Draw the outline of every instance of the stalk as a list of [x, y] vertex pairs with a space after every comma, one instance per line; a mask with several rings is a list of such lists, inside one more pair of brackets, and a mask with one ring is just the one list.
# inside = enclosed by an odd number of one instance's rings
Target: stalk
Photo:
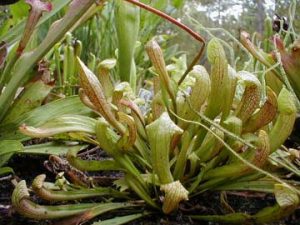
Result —
[[123, 0], [116, 0], [115, 18], [116, 28], [118, 39], [118, 49], [119, 77], [121, 81], [125, 81], [129, 82], [133, 91], [135, 92], [136, 86], [136, 79], [137, 81], [136, 72], [136, 67], [134, 57], [136, 43], [138, 39], [138, 35], [140, 27], [140, 8], [127, 2]]
[[269, 134], [271, 147], [271, 152], [275, 151], [281, 146], [291, 133], [296, 119], [297, 111], [292, 94], [285, 88], [283, 88], [280, 93], [278, 97], [278, 108], [279, 114], [274, 125], [271, 130]]
[[63, 77], [61, 69], [61, 60], [60, 49], [59, 51], [60, 44], [56, 44], [54, 47], [54, 55], [56, 67], [58, 83], [57, 84], [58, 88], [59, 86], [59, 91], [57, 92], [62, 92], [63, 90]]
[[224, 101], [221, 100], [231, 94], [230, 93], [231, 83], [227, 81], [229, 81], [228, 70], [228, 66], [226, 57], [225, 52], [220, 42], [215, 37], [208, 43], [207, 50], [207, 56], [209, 61], [211, 65], [211, 72], [210, 76], [211, 84], [211, 92], [208, 101], [207, 107], [205, 111], [205, 115], [211, 119], [215, 118], [215, 117], [221, 113], [224, 106]]
[[264, 45], [264, 51], [266, 52], [270, 52], [271, 48], [271, 43], [270, 38], [271, 38], [273, 34], [272, 25], [272, 19], [268, 16], [267, 16], [264, 22], [265, 31], [264, 32], [264, 42], [263, 47]]
[[93, 203], [77, 204], [69, 205], [47, 206], [40, 205], [36, 204], [29, 199], [30, 196], [26, 185], [26, 181], [22, 180], [16, 186], [13, 192], [12, 197], [12, 204], [15, 209], [21, 214], [26, 217], [40, 220], [47, 219], [56, 219], [71, 216], [82, 213], [91, 208], [96, 206], [97, 204]]
[[221, 121], [223, 122], [230, 114], [235, 95], [238, 78], [237, 72], [229, 65], [228, 66], [228, 85], [226, 85], [226, 89], [228, 89], [224, 91], [227, 93], [224, 100], [223, 111]]
[[160, 183], [160, 190], [165, 192], [165, 197], [162, 208], [164, 213], [168, 214], [175, 210], [178, 206], [181, 201], [188, 199], [188, 192], [185, 188], [179, 181], [175, 181], [171, 172], [169, 159], [170, 151], [173, 151], [172, 147], [176, 142], [183, 132], [183, 130], [176, 125], [170, 118], [168, 114], [165, 111], [159, 118], [147, 126], [146, 129], [147, 132], [151, 150], [152, 164], [153, 169], [154, 173], [158, 176]]
[[64, 80], [63, 84], [65, 88], [65, 93], [68, 95], [72, 95], [72, 85], [74, 84], [75, 66], [75, 62], [74, 49], [72, 45], [72, 35], [69, 33], [67, 33], [66, 36], [66, 44], [64, 48], [64, 59], [63, 63], [64, 73]]
[[[219, 153], [223, 145], [222, 143], [217, 140], [214, 136], [209, 133], [207, 133], [206, 136], [201, 145], [196, 151], [195, 149], [195, 154], [199, 157], [200, 161], [201, 162], [205, 162], [209, 160]], [[222, 131], [218, 130], [217, 129], [216, 133], [220, 138], [224, 139], [224, 134]]]
[[[203, 105], [210, 94], [211, 87], [211, 83], [209, 75], [205, 68], [205, 67], [197, 65], [198, 66], [194, 66], [193, 70], [188, 75], [196, 79], [195, 83], [193, 87], [191, 87], [191, 94], [187, 96], [187, 100], [183, 97], [182, 104], [182, 106], [178, 104], [177, 103], [178, 110], [178, 114], [184, 118], [189, 119], [194, 119], [198, 116], [192, 111], [191, 111], [189, 106], [187, 102], [188, 101], [189, 101], [191, 105], [195, 110], [195, 111], [200, 112], [202, 105]], [[186, 129], [187, 124], [181, 123], [178, 125], [184, 129], [185, 127]], [[177, 102], [179, 98], [177, 95]]]
[[139, 181], [139, 185], [143, 187], [144, 191], [147, 192], [147, 186], [142, 177], [139, 171], [134, 164], [129, 156], [125, 154], [119, 148], [117, 144], [117, 137], [114, 131], [110, 130], [108, 126], [108, 124], [104, 119], [97, 121], [96, 128], [96, 135], [97, 139], [99, 142], [100, 147], [107, 152], [113, 157], [117, 164], [118, 164], [129, 174], [135, 178], [138, 183]]
[[[222, 99], [228, 99], [231, 94], [231, 84], [228, 73], [228, 65], [225, 52], [223, 47], [220, 42], [217, 38], [212, 38], [208, 44], [207, 49], [207, 58], [211, 65], [211, 72], [210, 76], [211, 84], [211, 90], [210, 95], [207, 101], [207, 106], [205, 110], [204, 115], [210, 119], [213, 119], [225, 110], [228, 114], [227, 110], [228, 106], [223, 105], [228, 102]], [[204, 139], [206, 134], [206, 130], [200, 128], [200, 130], [198, 133], [195, 147], [199, 148]]]
[[33, 180], [32, 187], [33, 191], [41, 198], [45, 200], [52, 201], [63, 201], [78, 200], [88, 198], [103, 196], [107, 196], [124, 197], [127, 195], [125, 194], [117, 191], [110, 188], [103, 188], [99, 187], [91, 189], [84, 189], [86, 188], [76, 190], [60, 191], [56, 191], [48, 189], [44, 186], [44, 182], [46, 177], [47, 176], [43, 174], [38, 176]]
[[169, 157], [171, 149], [171, 143], [175, 138], [183, 133], [183, 130], [176, 125], [170, 118], [165, 111], [160, 117], [160, 118], [148, 125], [146, 128], [150, 145], [152, 157], [152, 165], [154, 172], [158, 175], [159, 179], [162, 184], [166, 184], [170, 183], [174, 181], [172, 174], [170, 170], [170, 166]]
[[167, 71], [165, 61], [163, 55], [163, 53], [160, 47], [156, 41], [152, 40], [147, 43], [146, 48], [147, 53], [155, 69], [159, 76], [162, 93], [165, 104], [168, 109], [168, 100], [165, 95], [168, 95], [170, 98], [172, 103], [173, 109], [175, 112], [177, 111], [176, 102], [177, 85], [175, 83], [170, 77]]
[[183, 134], [181, 139], [182, 141], [180, 152], [176, 161], [175, 168], [173, 174], [174, 179], [176, 180], [180, 180], [182, 179], [186, 169], [187, 158], [188, 156], [188, 152], [190, 152], [194, 143], [194, 139], [192, 139], [190, 133], [186, 131]]
[[152, 207], [157, 209], [159, 208], [155, 201], [151, 198], [149, 194], [141, 184], [135, 177], [130, 174], [126, 174], [125, 179], [125, 181], [136, 194], [140, 197]]

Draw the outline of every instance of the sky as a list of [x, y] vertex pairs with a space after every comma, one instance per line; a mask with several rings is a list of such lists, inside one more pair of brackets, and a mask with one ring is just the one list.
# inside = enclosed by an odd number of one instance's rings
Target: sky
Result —
[[[221, 12], [221, 16], [232, 15], [236, 17], [234, 18], [238, 18], [238, 17], [242, 12], [242, 5], [237, 5], [239, 4], [235, 5], [229, 9], [225, 11]], [[275, 9], [275, 0], [265, 0], [265, 7], [268, 9]], [[210, 17], [213, 19], [217, 19], [218, 17], [218, 13], [217, 11], [210, 13]], [[198, 8], [199, 11], [206, 11], [206, 7], [204, 6], [199, 5]]]
[[265, 0], [266, 9], [267, 8], [274, 10], [275, 10], [275, 0]]

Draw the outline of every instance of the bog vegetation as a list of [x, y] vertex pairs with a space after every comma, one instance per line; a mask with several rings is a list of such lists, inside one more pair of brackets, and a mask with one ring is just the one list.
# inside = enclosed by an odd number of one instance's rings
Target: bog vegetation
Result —
[[[0, 176], [4, 177], [14, 173], [14, 168], [6, 165], [13, 155], [45, 155], [49, 157], [48, 165], [57, 175], [55, 180], [48, 180], [45, 174], [40, 174], [30, 183], [26, 182], [26, 177], [11, 180], [15, 186], [11, 199], [12, 209], [21, 216], [38, 220], [54, 219], [58, 224], [81, 224], [110, 212], [120, 212], [119, 216], [99, 220], [93, 224], [122, 224], [151, 215], [171, 215], [180, 209], [180, 205], [194, 201], [206, 192], [220, 193], [222, 200], [220, 207], [225, 207], [227, 214], [203, 214], [193, 210], [182, 211], [183, 216], [196, 221], [200, 220], [238, 224], [263, 224], [280, 220], [294, 213], [300, 203], [299, 172], [299, 150], [285, 146], [285, 142], [291, 134], [300, 108], [300, 40], [297, 31], [299, 23], [295, 22], [296, 1], [291, 1], [289, 9], [289, 26], [285, 24], [286, 20], [279, 17], [274, 21], [268, 17], [264, 19], [264, 31], [259, 35], [243, 29], [238, 39], [224, 28], [229, 29], [225, 22], [223, 27], [204, 27], [200, 20], [188, 15], [184, 20], [193, 30], [171, 16], [183, 10], [184, 1], [86, 0], [46, 1], [28, 0], [19, 2], [9, 8], [13, 18], [4, 18], [0, 32], [0, 170]], [[255, 213], [234, 211], [226, 201], [227, 191], [268, 193], [275, 197], [273, 205], [261, 208]], [[197, 43], [197, 51], [189, 46], [182, 51], [180, 40], [172, 30], [185, 31], [192, 46]], [[101, 156], [94, 159], [87, 157], [92, 151], [99, 151]], [[178, 45], [172, 44], [176, 38]]]

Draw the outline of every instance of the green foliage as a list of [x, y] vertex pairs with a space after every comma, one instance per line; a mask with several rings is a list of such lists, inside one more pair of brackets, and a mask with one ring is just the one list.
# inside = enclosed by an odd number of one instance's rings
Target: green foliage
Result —
[[[51, 25], [46, 37], [40, 42], [38, 37], [44, 32], [41, 26], [39, 35], [34, 33], [41, 23], [58, 18], [67, 2], [55, 1], [55, 10], [42, 17], [42, 12], [50, 6], [44, 2], [37, 6], [33, 4], [26, 23], [21, 21], [13, 29], [11, 35], [0, 36], [6, 41], [1, 50], [1, 62], [5, 65], [1, 69], [0, 94], [0, 174], [12, 172], [12, 168], [2, 167], [14, 153], [33, 154], [52, 154], [49, 159], [55, 168], [67, 168], [68, 181], [62, 176], [58, 176], [55, 183], [45, 183], [45, 175], [36, 176], [32, 184], [32, 191], [41, 198], [50, 202], [64, 202], [104, 196], [112, 198], [100, 198], [101, 202], [58, 205], [40, 205], [31, 200], [25, 181], [19, 181], [12, 195], [12, 203], [17, 212], [26, 217], [37, 219], [60, 219], [59, 224], [74, 224], [83, 223], [101, 214], [122, 209], [133, 210], [134, 214], [106, 220], [103, 224], [120, 224], [137, 219], [150, 213], [141, 214], [138, 208], [149, 207], [152, 213], [162, 212], [168, 214], [175, 212], [182, 201], [186, 201], [208, 190], [247, 190], [267, 192], [275, 195], [276, 203], [252, 215], [237, 213], [222, 215], [190, 215], [194, 219], [235, 223], [265, 223], [280, 219], [292, 213], [299, 205], [299, 188], [294, 181], [285, 179], [279, 172], [278, 167], [271, 167], [269, 163], [282, 166], [298, 176], [299, 172], [290, 158], [279, 155], [279, 149], [292, 131], [297, 111], [293, 94], [298, 95], [298, 80], [291, 75], [300, 68], [294, 57], [298, 57], [298, 40], [294, 43], [290, 55], [285, 48], [291, 41], [288, 35], [281, 34], [284, 40], [276, 39], [273, 45], [265, 41], [267, 51], [275, 47], [275, 58], [265, 53], [250, 42], [248, 37], [242, 36], [242, 43], [254, 57], [244, 66], [249, 71], [239, 71], [235, 65], [235, 56], [230, 44], [213, 37], [207, 45], [207, 57], [211, 70], [209, 74], [204, 66], [194, 66], [186, 78], [181, 76], [187, 68], [185, 56], [172, 59], [173, 64], [167, 66], [169, 56], [174, 56], [173, 48], [161, 49], [155, 38], [165, 44], [169, 36], [159, 35], [148, 41], [162, 21], [151, 13], [143, 11], [125, 1], [100, 1], [98, 6], [91, 0], [74, 0], [60, 20]], [[125, 174], [114, 182], [121, 188], [102, 187], [82, 171], [117, 171]], [[112, 158], [102, 160], [87, 160], [80, 158], [77, 154], [89, 144], [98, 146]], [[286, 86], [278, 89], [278, 96], [266, 86], [264, 77], [255, 75], [259, 69], [269, 70]], [[170, 1], [150, 1], [154, 6], [162, 10], [179, 10], [184, 1]], [[35, 138], [51, 138], [51, 142], [24, 148], [20, 141]], [[80, 99], [76, 96], [56, 100], [42, 105], [51, 92], [60, 95], [70, 95], [79, 94]], [[218, 9], [221, 23], [221, 10], [226, 10], [230, 5], [207, 1]], [[150, 75], [155, 78], [146, 81], [145, 87], [141, 89], [136, 85], [139, 79]], [[24, 11], [11, 8], [15, 18], [24, 18]], [[271, 37], [270, 21], [266, 21], [265, 39]], [[199, 25], [210, 36], [214, 37], [215, 28], [207, 29]], [[15, 48], [11, 48], [6, 59], [7, 47], [18, 41]], [[66, 153], [66, 162], [59, 157], [59, 153]], [[298, 35], [290, 28], [291, 40]], [[57, 87], [50, 81], [53, 77], [58, 81]], [[50, 61], [50, 65], [41, 63], [42, 58]], [[224, 45], [231, 55], [228, 60]], [[262, 10], [262, 5], [256, 4], [257, 10]], [[293, 151], [287, 150], [287, 156], [293, 155]], [[235, 44], [237, 39], [228, 34]], [[26, 88], [16, 95], [20, 87]], [[154, 67], [150, 69], [149, 59]], [[117, 64], [117, 76], [114, 69]], [[7, 33], [7, 26], [2, 31]], [[75, 38], [82, 37], [82, 42]], [[25, 27], [23, 34], [19, 32]]]
[[[22, 146], [21, 142], [12, 140], [13, 141], [7, 140], [3, 140], [5, 141], [0, 141], [0, 150], [1, 148], [0, 157], [1, 155], [0, 162], [0, 167], [1, 169], [8, 160], [14, 153], [19, 152], [23, 150], [23, 144]], [[0, 176], [1, 175], [7, 172], [11, 172], [8, 170], [4, 170], [4, 169], [0, 172]]]
[[125, 224], [143, 217], [149, 215], [146, 213], [141, 213], [137, 214], [134, 214], [126, 216], [118, 217], [114, 217], [116, 218], [106, 220], [102, 220], [98, 222], [94, 222], [93, 225], [114, 225]]
[[[44, 11], [51, 11], [51, 4], [47, 2], [29, 2], [31, 8], [28, 17], [26, 25], [24, 21], [17, 24], [9, 35], [2, 35], [1, 40], [7, 42], [1, 47], [7, 49], [11, 45], [18, 40], [17, 47], [11, 48], [7, 58], [5, 53], [1, 57], [4, 65], [1, 69], [0, 84], [0, 106], [1, 110], [0, 115], [0, 119], [1, 133], [0, 138], [4, 141], [8, 139], [13, 140], [18, 140], [16, 131], [21, 124], [16, 121], [26, 120], [31, 117], [34, 110], [41, 105], [53, 87], [53, 83], [50, 82], [50, 73], [49, 68], [41, 63], [39, 72], [33, 69], [36, 65], [60, 39], [64, 36], [66, 31], [70, 29], [92, 4], [92, 1], [87, 1], [78, 8], [76, 5], [70, 8], [66, 15], [57, 26], [51, 28], [47, 36], [43, 42], [36, 47], [33, 51], [27, 50], [28, 43], [32, 38], [35, 28], [44, 23], [61, 10], [66, 5], [58, 1], [54, 1], [55, 11], [42, 17]], [[16, 19], [24, 16], [25, 8], [19, 8], [23, 2], [19, 2], [16, 6], [12, 6], [12, 12]], [[8, 160], [12, 154], [8, 154], [3, 159]], [[21, 92], [17, 93], [19, 88], [26, 86]], [[17, 147], [14, 151], [12, 147], [11, 152], [20, 150]], [[31, 79], [33, 83], [28, 83]], [[23, 27], [24, 31], [20, 32]], [[4, 161], [1, 166], [5, 163]]]
[[[285, 204], [280, 196], [274, 206], [263, 209], [256, 214], [250, 215], [242, 213], [230, 214], [222, 216], [191, 216], [196, 219], [237, 223], [244, 223], [248, 221], [265, 222], [274, 221], [273, 213], [277, 213], [277, 220], [293, 212], [299, 203], [299, 190], [290, 182], [268, 172], [268, 160], [273, 142], [281, 141], [281, 144], [276, 143], [276, 149], [282, 144], [286, 136], [273, 140], [272, 129], [276, 129], [284, 113], [283, 106], [290, 106], [290, 119], [294, 121], [296, 110], [290, 93], [284, 88], [277, 100], [279, 109], [278, 114], [274, 113], [271, 119], [254, 112], [264, 109], [260, 106], [262, 86], [256, 76], [246, 71], [233, 72], [239, 75], [235, 78], [244, 84], [242, 96], [230, 94], [237, 90], [237, 82], [222, 82], [222, 86], [213, 80], [209, 82], [209, 86], [217, 85], [220, 92], [232, 97], [232, 101], [223, 101], [221, 97], [214, 99], [220, 103], [220, 107], [215, 107], [212, 115], [208, 109], [190, 101], [198, 101], [192, 96], [195, 91], [208, 83], [203, 79], [203, 83], [196, 82], [195, 77], [200, 77], [202, 73], [207, 73], [204, 68], [200, 69], [197, 65], [183, 83], [179, 87], [168, 73], [161, 50], [156, 42], [152, 39], [147, 45], [147, 51], [158, 77], [156, 81], [162, 85], [155, 88], [151, 110], [144, 114], [139, 109], [139, 102], [130, 89], [120, 89], [116, 85], [110, 97], [105, 95], [105, 89], [102, 83], [97, 80], [97, 76], [78, 59], [78, 63], [82, 90], [81, 95], [82, 102], [102, 116], [96, 119], [74, 115], [60, 117], [57, 121], [64, 121], [56, 125], [55, 119], [37, 128], [23, 126], [22, 131], [34, 137], [38, 137], [42, 133], [55, 137], [59, 134], [73, 133], [72, 137], [82, 141], [84, 136], [87, 142], [97, 144], [112, 157], [115, 164], [105, 161], [101, 168], [101, 162], [91, 161], [94, 166], [90, 166], [88, 161], [77, 158], [78, 150], [68, 151], [67, 158], [71, 164], [81, 170], [103, 170], [119, 168], [126, 174], [116, 182], [127, 190], [133, 192], [147, 204], [154, 209], [161, 207], [163, 212], [168, 214], [176, 210], [180, 202], [185, 201], [207, 190], [245, 190], [244, 182], [253, 182], [246, 190], [256, 190], [272, 192], [277, 196], [286, 195], [291, 201]], [[207, 50], [212, 66], [211, 73], [215, 73], [215, 79], [220, 79], [231, 70], [228, 66], [222, 45], [217, 39], [212, 39]], [[247, 132], [243, 123], [259, 116], [259, 122], [254, 131]], [[64, 193], [67, 199], [68, 193], [57, 190], [51, 192], [54, 196], [45, 198], [50, 201], [54, 199], [55, 194]], [[84, 219], [89, 219], [97, 215], [89, 212], [95, 210], [93, 205], [83, 213], [92, 216]], [[211, 104], [208, 96], [203, 100], [202, 105]], [[82, 216], [78, 214], [66, 221], [72, 221]], [[23, 208], [17, 208], [18, 212], [26, 216]], [[207, 143], [207, 149], [202, 151], [202, 143]], [[158, 196], [164, 195], [162, 206]], [[272, 104], [272, 110], [277, 110], [277, 104]], [[60, 206], [66, 210], [75, 206]], [[32, 211], [31, 217], [35, 217], [36, 212]], [[55, 214], [49, 214], [49, 218], [54, 218]], [[85, 192], [93, 192], [94, 187]], [[186, 110], [177, 110], [179, 106]], [[85, 125], [89, 127], [88, 131], [84, 129]], [[225, 112], [226, 117], [220, 120]], [[192, 110], [193, 114], [185, 113]], [[41, 186], [48, 192], [47, 187]], [[175, 105], [170, 103], [175, 100]], [[289, 127], [293, 126], [292, 122]]]
[[[0, 82], [0, 89], [1, 93], [0, 98], [1, 112], [0, 137], [2, 140], [9, 139], [24, 139], [24, 136], [17, 131], [22, 122], [27, 121], [32, 125], [36, 125], [36, 122], [31, 123], [32, 118], [39, 110], [34, 110], [42, 104], [51, 92], [60, 95], [58, 96], [78, 94], [78, 80], [77, 76], [78, 72], [75, 59], [82, 54], [84, 58], [87, 58], [85, 54], [89, 50], [94, 49], [89, 54], [89, 67], [95, 72], [98, 66], [100, 53], [104, 59], [107, 55], [114, 58], [117, 45], [112, 39], [116, 40], [115, 27], [112, 21], [114, 17], [111, 9], [116, 5], [113, 1], [109, 2], [104, 6], [103, 2], [97, 6], [90, 3], [84, 3], [87, 5], [82, 5], [82, 9], [73, 10], [72, 8], [66, 11], [66, 7], [70, 1], [52, 1], [53, 10], [42, 15], [43, 7], [40, 11], [39, 7], [49, 6], [48, 3], [37, 5], [28, 6], [23, 0], [9, 7], [11, 17], [2, 27], [0, 33], [0, 40], [5, 42], [1, 48], [1, 62], [4, 66], [1, 69]], [[125, 51], [128, 46], [131, 48], [130, 58], [133, 61], [135, 57], [134, 51], [136, 47], [137, 38], [139, 27], [132, 23], [131, 29], [136, 29], [135, 37], [129, 46], [126, 39], [123, 44]], [[155, 18], [155, 24], [147, 24], [147, 35], [149, 36], [161, 21], [158, 17], [137, 10], [137, 14], [143, 16], [147, 14], [149, 18]], [[83, 43], [77, 39], [71, 34], [65, 34], [69, 29], [73, 30], [80, 26], [74, 33], [77, 37], [84, 34]], [[99, 67], [99, 76], [102, 80], [107, 69], [102, 67], [100, 62]], [[50, 27], [55, 20], [62, 17], [62, 22], [56, 23], [59, 25]], [[39, 72], [33, 67], [38, 63], [39, 67], [43, 67], [43, 71]], [[50, 64], [37, 62], [43, 58], [50, 61]], [[122, 67], [129, 65], [126, 61], [128, 57], [124, 57]], [[119, 33], [120, 35], [127, 34], [131, 35], [134, 33], [125, 31]], [[90, 37], [93, 37], [100, 42], [89, 42]], [[39, 118], [41, 123], [52, 117]], [[21, 93], [16, 91], [25, 85], [25, 89]], [[124, 52], [120, 47], [119, 52], [121, 59]], [[131, 85], [133, 89], [136, 85], [136, 78]], [[160, 9], [165, 9], [167, 5], [165, 2]], [[107, 27], [113, 30], [109, 36]], [[141, 54], [139, 62], [145, 62]], [[134, 78], [136, 72], [133, 72], [129, 77]], [[61, 113], [56, 111], [56, 105], [51, 112]], [[126, 20], [118, 18], [121, 24]], [[53, 78], [58, 81], [54, 87]], [[98, 30], [102, 30], [103, 35], [99, 35]], [[112, 37], [111, 40], [99, 37]], [[87, 47], [86, 51], [82, 53], [82, 49]], [[126, 3], [129, 7], [138, 8]], [[105, 53], [103, 46], [108, 49]], [[111, 47], [106, 43], [112, 43]], [[92, 5], [88, 10], [88, 5]], [[45, 33], [49, 29], [49, 33]], [[11, 48], [14, 44], [15, 48]], [[122, 24], [118, 27], [123, 27]], [[76, 107], [74, 104], [74, 111]], [[103, 15], [107, 20], [102, 17]]]
[[138, 7], [131, 4], [122, 0], [117, 0], [115, 8], [115, 18], [116, 28], [118, 39], [118, 63], [119, 77], [121, 81], [126, 81], [130, 83], [133, 90], [136, 88], [136, 66], [134, 56], [138, 34], [140, 26], [140, 11]]

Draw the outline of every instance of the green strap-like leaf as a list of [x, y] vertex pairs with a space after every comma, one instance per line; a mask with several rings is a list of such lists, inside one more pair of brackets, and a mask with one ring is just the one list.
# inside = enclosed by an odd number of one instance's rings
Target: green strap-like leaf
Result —
[[0, 167], [0, 176], [6, 174], [10, 173], [14, 173], [13, 169], [9, 167]]
[[22, 124], [26, 124], [30, 126], [39, 126], [52, 119], [66, 114], [70, 114], [76, 112], [77, 115], [83, 115], [94, 116], [91, 110], [82, 104], [79, 98], [74, 96], [75, 97], [70, 97], [54, 101], [47, 104], [39, 107], [29, 112], [22, 115], [16, 120], [10, 123], [0, 124], [0, 140], [25, 140], [29, 138], [17, 131]]
[[73, 144], [68, 145], [67, 143], [62, 143], [48, 142], [48, 143], [33, 145], [29, 145], [24, 147], [24, 151], [22, 151], [22, 154], [26, 154], [43, 155], [55, 155], [59, 156], [62, 155], [66, 155], [68, 151], [79, 151], [87, 147], [87, 145], [71, 145]]
[[122, 169], [117, 163], [117, 162], [112, 159], [94, 160], [84, 160], [78, 157], [77, 154], [80, 149], [70, 149], [67, 154], [67, 159], [70, 164], [76, 168], [82, 171], [94, 171], [113, 170], [122, 170]]
[[15, 152], [18, 152], [23, 150], [23, 146], [21, 142], [12, 140], [3, 140], [5, 141], [0, 141], [0, 167], [4, 165]]
[[92, 5], [94, 2], [94, 0], [73, 0], [69, 7], [69, 9], [63, 18], [52, 25], [47, 35], [41, 44], [33, 51], [28, 53], [24, 53], [18, 60], [15, 65], [13, 72], [14, 74], [3, 92], [0, 96], [0, 109], [1, 107], [0, 116], [0, 120], [2, 120], [6, 113], [10, 105], [14, 98], [18, 88], [23, 85], [26, 77], [37, 61], [39, 61], [57, 42], [61, 40], [67, 31], [72, 28], [77, 21]]
[[38, 80], [26, 86], [22, 93], [19, 97], [14, 103], [8, 112], [3, 121], [3, 123], [13, 122], [14, 121], [19, 117], [37, 107], [41, 105], [43, 100], [45, 99], [50, 92], [52, 90], [53, 86], [52, 84], [47, 84], [41, 80]]
[[84, 116], [78, 115], [65, 115], [58, 118], [49, 121], [37, 128], [29, 126], [23, 125], [19, 128], [22, 133], [32, 137], [47, 137], [69, 132], [81, 132], [89, 134], [95, 134], [95, 128], [96, 120], [92, 118]]
[[137, 213], [139, 214], [126, 215], [128, 216], [115, 217], [111, 219], [99, 221], [97, 222], [95, 222], [91, 225], [117, 225], [126, 224], [130, 222], [138, 219], [143, 217], [147, 215], [149, 215], [149, 213]]

